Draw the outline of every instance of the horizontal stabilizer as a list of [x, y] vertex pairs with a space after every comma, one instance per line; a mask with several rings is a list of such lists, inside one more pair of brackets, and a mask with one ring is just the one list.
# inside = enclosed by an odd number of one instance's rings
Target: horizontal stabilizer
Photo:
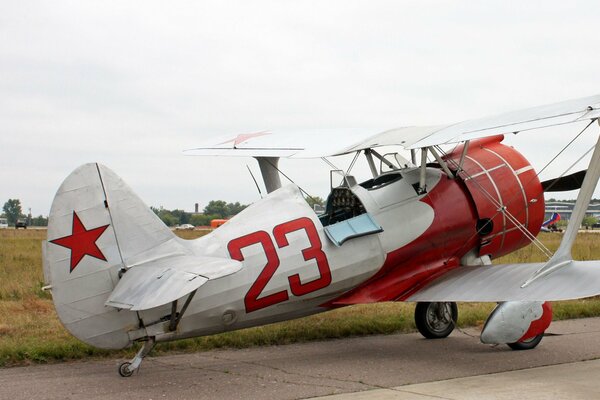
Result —
[[131, 267], [122, 277], [105, 304], [113, 307], [135, 311], [146, 310], [170, 303], [194, 291], [211, 279], [215, 279], [232, 274], [240, 270], [243, 264], [234, 260], [222, 258], [189, 256], [172, 257], [151, 261]]
[[545, 263], [509, 264], [482, 266], [461, 266], [449, 272], [434, 280], [409, 298], [405, 301], [453, 301], [476, 302], [529, 301], [552, 301], [567, 300], [595, 296], [600, 294], [600, 259], [591, 261], [572, 261], [547, 275], [537, 279], [524, 288], [520, 287]]

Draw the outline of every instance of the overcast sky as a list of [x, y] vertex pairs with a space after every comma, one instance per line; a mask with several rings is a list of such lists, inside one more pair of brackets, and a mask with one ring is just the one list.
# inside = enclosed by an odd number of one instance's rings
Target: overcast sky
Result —
[[[211, 198], [252, 203], [258, 196], [245, 164], [258, 171], [254, 160], [186, 157], [180, 151], [216, 135], [309, 128], [370, 128], [453, 122], [541, 104], [600, 93], [600, 34], [594, 1], [491, 2], [397, 1], [162, 1], [4, 1], [0, 15], [0, 203], [16, 197], [36, 215], [48, 213], [53, 196], [63, 179], [80, 164], [97, 160], [121, 175], [148, 204], [191, 211], [196, 201], [203, 207]], [[554, 131], [510, 139], [539, 169], [566, 141], [566, 133]], [[321, 160], [281, 162], [288, 174], [315, 195], [326, 196], [329, 169]], [[595, 130], [579, 150], [593, 143]], [[557, 173], [570, 162], [562, 160]]]

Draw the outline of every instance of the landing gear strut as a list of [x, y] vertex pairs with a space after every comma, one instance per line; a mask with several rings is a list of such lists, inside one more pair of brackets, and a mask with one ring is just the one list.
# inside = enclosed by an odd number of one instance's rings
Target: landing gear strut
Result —
[[418, 302], [415, 311], [415, 322], [418, 330], [425, 338], [434, 339], [445, 338], [454, 330], [458, 316], [458, 309], [455, 302]]
[[142, 347], [133, 359], [127, 362], [122, 363], [119, 367], [118, 372], [123, 377], [128, 377], [132, 376], [135, 371], [140, 367], [141, 363], [155, 345], [155, 341], [154, 337], [149, 337]]

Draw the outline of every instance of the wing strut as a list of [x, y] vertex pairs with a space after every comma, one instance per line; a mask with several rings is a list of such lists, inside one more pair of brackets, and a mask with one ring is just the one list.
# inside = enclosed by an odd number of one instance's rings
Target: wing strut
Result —
[[[579, 228], [582, 222], [597, 184], [600, 177], [600, 136], [599, 136], [582, 185], [573, 210], [572, 215], [560, 245], [558, 249], [550, 260], [534, 273], [521, 287], [526, 287], [539, 278], [548, 274], [557, 269], [570, 264], [572, 260], [571, 250]], [[596, 121], [600, 124], [600, 119]]]
[[[433, 146], [421, 148], [420, 176], [419, 185], [418, 190], [420, 194], [426, 193], [427, 189], [425, 186], [426, 177], [427, 157], [428, 152], [430, 152], [446, 174], [449, 179], [454, 179], [455, 177], [451, 170], [449, 168], [446, 162], [439, 154]], [[462, 167], [462, 163], [464, 160], [464, 154], [466, 154], [466, 150], [464, 150], [464, 153], [461, 157], [461, 163], [456, 173], [458, 173]], [[413, 159], [416, 158], [416, 153], [415, 155], [411, 149], [411, 156]], [[465, 149], [468, 148], [468, 140], [464, 147]]]
[[427, 153], [427, 148], [422, 148], [421, 151], [420, 175], [420, 177], [418, 190], [419, 194], [427, 193], [426, 192], [427, 190], [425, 184], [426, 186], [426, 175]]
[[371, 149], [365, 149], [364, 152], [366, 158], [373, 177], [374, 178], [378, 177], [378, 173], [375, 165], [374, 162]]
[[470, 141], [471, 140], [466, 140], [468, 141], [465, 141], [461, 155], [456, 173], [457, 173], [457, 175], [463, 170], [463, 166], [466, 155], [469, 147]]

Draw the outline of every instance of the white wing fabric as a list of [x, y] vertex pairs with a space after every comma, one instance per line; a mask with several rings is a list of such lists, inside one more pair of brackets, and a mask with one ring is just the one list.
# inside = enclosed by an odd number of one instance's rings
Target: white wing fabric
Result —
[[560, 301], [600, 295], [600, 260], [591, 261], [572, 261], [551, 273], [536, 280], [526, 287], [520, 287], [545, 263], [522, 263], [484, 266], [460, 266], [436, 279], [414, 294], [405, 301], [470, 301], [487, 302], [520, 301]]
[[437, 145], [455, 143], [477, 138], [509, 133], [521, 132], [546, 127], [600, 118], [600, 94], [589, 97], [583, 98], [511, 112], [495, 116], [471, 120], [448, 125], [434, 126], [410, 126], [387, 130], [311, 130], [284, 132], [275, 132], [265, 131], [220, 137], [201, 144], [195, 148], [183, 151], [186, 155], [219, 156], [281, 157], [288, 158], [315, 158], [340, 155], [369, 148], [392, 145], [402, 146], [406, 149], [414, 149]]

